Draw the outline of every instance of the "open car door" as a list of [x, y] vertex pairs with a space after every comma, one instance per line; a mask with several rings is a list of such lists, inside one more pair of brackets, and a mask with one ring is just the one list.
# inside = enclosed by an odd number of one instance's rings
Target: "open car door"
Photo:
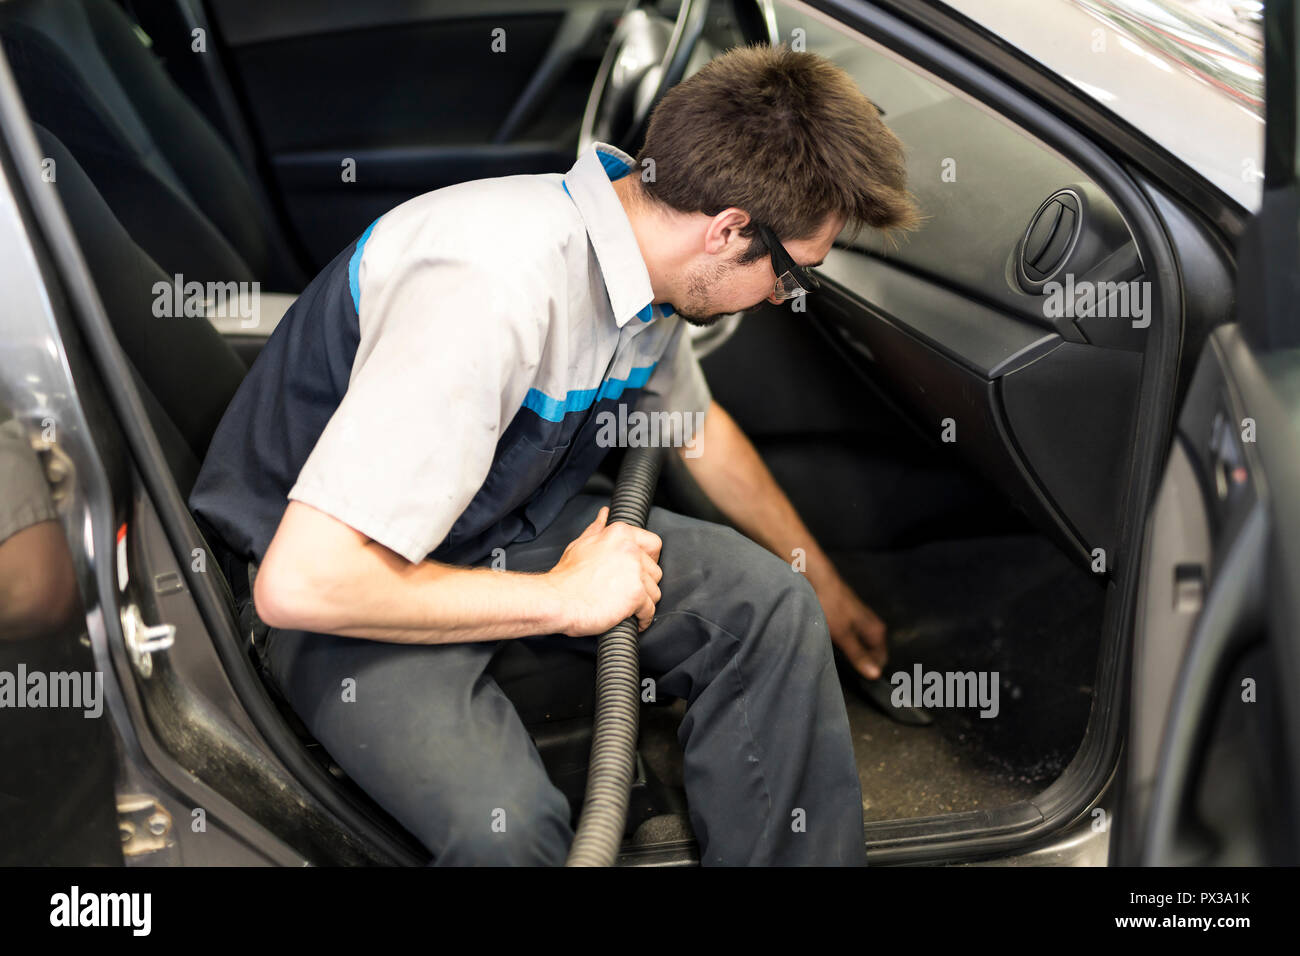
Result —
[[1263, 202], [1237, 248], [1236, 322], [1216, 328], [1205, 345], [1182, 405], [1164, 477], [1148, 520], [1131, 671], [1125, 775], [1112, 834], [1112, 861], [1122, 865], [1293, 865], [1300, 862], [1296, 807], [1300, 806], [1300, 503], [1300, 212], [1297, 199], [1297, 12], [1289, 2], [1266, 5], [1266, 157]]

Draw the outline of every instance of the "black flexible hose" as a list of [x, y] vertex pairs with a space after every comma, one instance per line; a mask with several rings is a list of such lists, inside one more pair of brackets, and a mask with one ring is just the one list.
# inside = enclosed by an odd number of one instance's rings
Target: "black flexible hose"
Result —
[[[624, 835], [630, 791], [635, 770], [640, 703], [638, 630], [635, 617], [626, 618], [599, 638], [597, 650], [596, 702], [592, 745], [584, 803], [579, 824], [565, 865], [569, 866], [610, 866], [615, 862]], [[662, 462], [660, 447], [629, 448], [621, 465], [612, 497], [607, 523], [622, 521], [644, 529], [654, 496]]]

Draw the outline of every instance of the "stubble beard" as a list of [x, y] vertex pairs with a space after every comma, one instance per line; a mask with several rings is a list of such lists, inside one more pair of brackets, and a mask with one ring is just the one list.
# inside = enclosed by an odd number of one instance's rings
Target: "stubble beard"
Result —
[[679, 307], [677, 311], [684, 321], [698, 327], [710, 327], [724, 317], [725, 313], [708, 313], [701, 310], [706, 307], [710, 293], [728, 274], [730, 270], [722, 266], [716, 266], [710, 269], [702, 269], [691, 275], [688, 286], [688, 302], [684, 309]]

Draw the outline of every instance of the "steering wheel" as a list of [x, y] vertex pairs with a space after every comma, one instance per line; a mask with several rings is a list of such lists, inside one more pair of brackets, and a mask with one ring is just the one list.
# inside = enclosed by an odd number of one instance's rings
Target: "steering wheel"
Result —
[[682, 0], [675, 21], [658, 12], [652, 0], [630, 0], [616, 28], [596, 76], [583, 117], [579, 140], [580, 156], [593, 142], [605, 142], [633, 153], [639, 150], [652, 109], [667, 91], [682, 79], [701, 36], [708, 12], [709, 0]]

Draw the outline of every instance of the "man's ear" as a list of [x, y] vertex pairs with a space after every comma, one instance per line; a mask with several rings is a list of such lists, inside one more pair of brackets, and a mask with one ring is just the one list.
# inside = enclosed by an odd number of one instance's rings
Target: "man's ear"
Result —
[[745, 211], [737, 207], [729, 207], [713, 217], [705, 233], [705, 253], [716, 256], [722, 255], [728, 243], [735, 244], [748, 242], [739, 232], [749, 224], [749, 216]]

